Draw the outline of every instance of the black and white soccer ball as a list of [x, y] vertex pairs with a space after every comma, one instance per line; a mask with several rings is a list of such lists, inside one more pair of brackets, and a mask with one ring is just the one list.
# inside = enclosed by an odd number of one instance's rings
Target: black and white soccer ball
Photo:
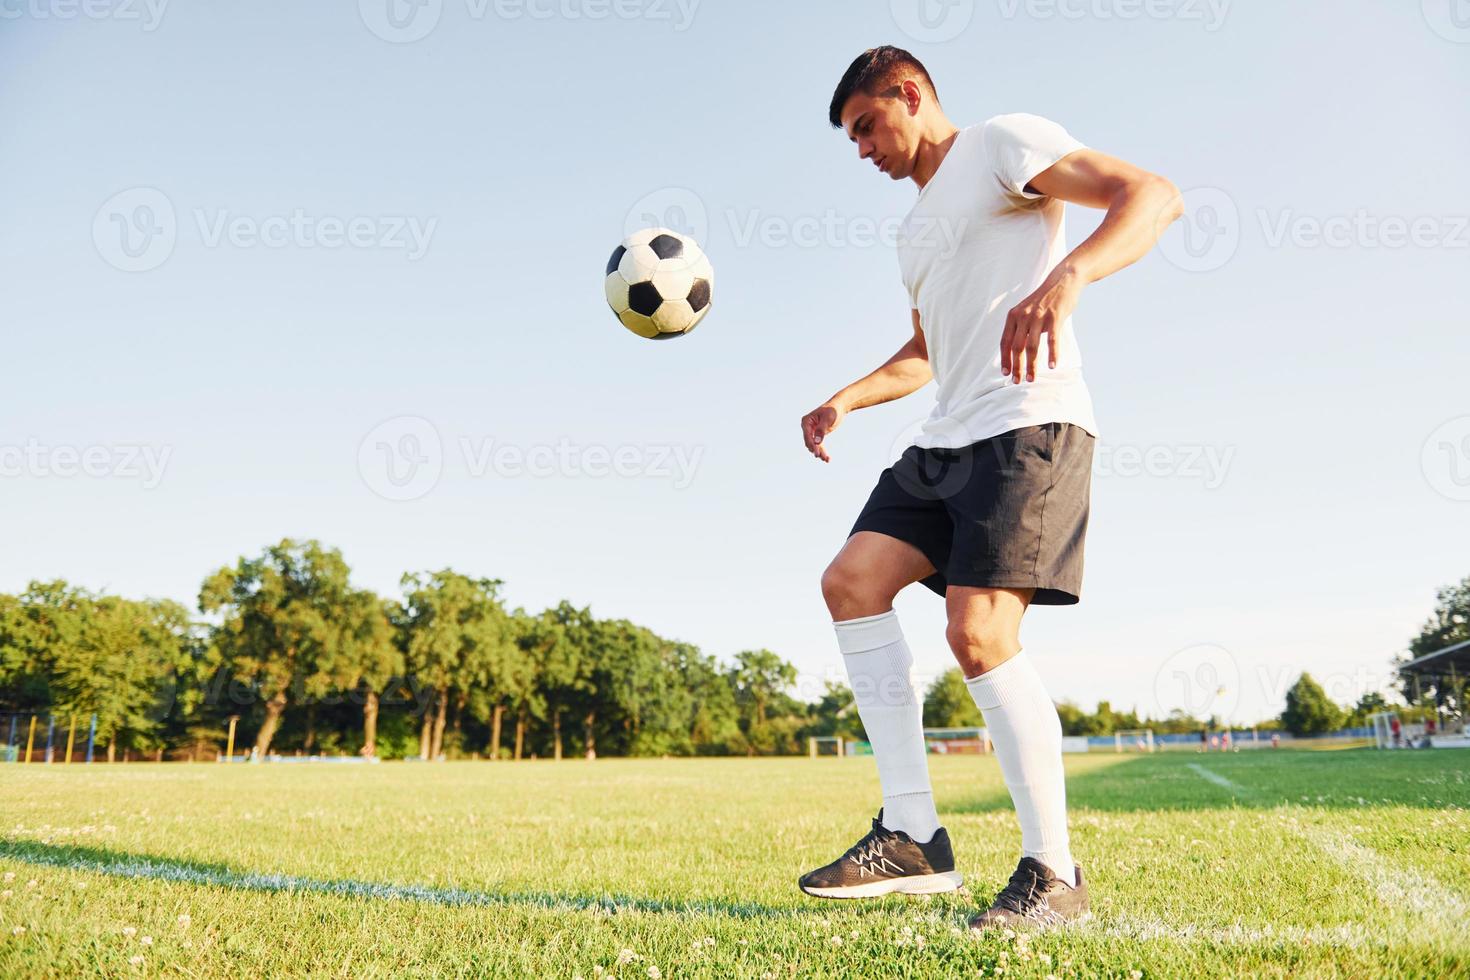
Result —
[[665, 228], [647, 228], [630, 235], [613, 252], [606, 269], [605, 290], [609, 305], [625, 327], [639, 336], [649, 339], [666, 339], [683, 336], [693, 330], [710, 310], [714, 273], [708, 258], [693, 238]]

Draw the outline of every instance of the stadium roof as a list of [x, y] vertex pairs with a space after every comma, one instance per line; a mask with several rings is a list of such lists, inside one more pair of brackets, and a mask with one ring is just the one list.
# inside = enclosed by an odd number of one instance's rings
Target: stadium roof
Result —
[[1470, 639], [1424, 655], [1404, 664], [1400, 668], [1400, 673], [1444, 675], [1449, 674], [1465, 675], [1470, 674]]

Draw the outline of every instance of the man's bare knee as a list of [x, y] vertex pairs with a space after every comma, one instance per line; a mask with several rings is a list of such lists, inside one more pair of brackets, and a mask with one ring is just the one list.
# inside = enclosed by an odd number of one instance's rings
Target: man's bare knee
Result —
[[965, 677], [972, 678], [991, 670], [1013, 657], [1020, 649], [1018, 640], [1008, 626], [993, 622], [970, 620], [950, 623], [946, 630], [946, 638], [953, 654]]
[[876, 583], [852, 562], [839, 559], [833, 561], [823, 573], [821, 581], [823, 595], [833, 620], [838, 621], [882, 613], [892, 608], [894, 594], [885, 594], [888, 590]]

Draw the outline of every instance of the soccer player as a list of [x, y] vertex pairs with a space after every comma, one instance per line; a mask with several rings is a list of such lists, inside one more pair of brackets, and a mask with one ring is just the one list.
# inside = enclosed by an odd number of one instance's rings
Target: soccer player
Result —
[[[916, 440], [880, 477], [843, 547], [822, 575], [822, 587], [860, 715], [876, 759], [884, 801], [868, 833], [836, 860], [799, 878], [808, 894], [837, 898], [948, 891], [961, 885], [948, 836], [935, 811], [922, 732], [922, 698], [910, 679], [913, 660], [891, 605], [898, 591], [917, 581], [946, 599], [948, 642], [984, 719], [1021, 825], [1023, 855], [992, 907], [971, 920], [971, 928], [1056, 925], [1086, 913], [1088, 889], [1069, 849], [1059, 716], [1034, 665], [1018, 643], [1021, 618], [1031, 604], [1064, 605], [1079, 602], [1096, 427], [1071, 318], [1084, 287], [1129, 265], [1150, 251], [1163, 227], [1183, 213], [1178, 191], [1169, 181], [1082, 145], [1057, 123], [1027, 114], [1001, 115], [960, 130], [945, 116], [929, 73], [910, 53], [887, 45], [864, 52], [848, 67], [830, 103], [829, 120], [855, 143], [859, 157], [892, 180], [913, 180], [919, 194], [902, 227], [897, 257], [912, 305], [912, 336], [880, 368], [837, 392], [801, 420], [806, 449], [829, 462], [828, 438], [850, 411], [906, 396], [934, 378], [937, 403]], [[1107, 211], [1098, 229], [1070, 254], [1064, 246], [1063, 201]]]

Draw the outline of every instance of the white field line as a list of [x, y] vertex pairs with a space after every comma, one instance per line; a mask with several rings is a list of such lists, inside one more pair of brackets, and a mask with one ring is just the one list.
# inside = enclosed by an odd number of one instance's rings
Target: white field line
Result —
[[[159, 880], [194, 885], [269, 892], [310, 892], [360, 899], [414, 901], [450, 906], [524, 907], [553, 912], [606, 914], [635, 913], [786, 919], [796, 923], [816, 915], [815, 909], [763, 907], [754, 903], [691, 900], [683, 902], [613, 896], [565, 896], [550, 894], [502, 894], [449, 888], [313, 878], [285, 874], [245, 873], [198, 867], [157, 859], [118, 859], [100, 860], [43, 854], [18, 849], [2, 856], [36, 865], [129, 878]], [[1268, 924], [1259, 928], [1235, 924], [1228, 926], [1172, 925], [1158, 920], [1125, 916], [1086, 920], [1068, 928], [1080, 934], [1095, 934], [1140, 941], [1158, 940], [1217, 946], [1322, 944], [1357, 948], [1387, 941], [1357, 924], [1307, 928]]]
[[[1287, 822], [1294, 832], [1344, 869], [1364, 882], [1383, 903], [1393, 910], [1410, 913], [1423, 925], [1444, 933], [1462, 934], [1470, 917], [1470, 905], [1462, 896], [1427, 873], [1396, 867], [1389, 863], [1382, 854], [1357, 842], [1349, 834], [1314, 825], [1305, 824], [1290, 816]], [[1187, 766], [1205, 780], [1242, 795], [1251, 795], [1254, 791], [1194, 762]]]
[[114, 857], [95, 859], [38, 851], [23, 846], [10, 848], [0, 839], [0, 858], [69, 870], [132, 878], [263, 892], [318, 893], [351, 898], [421, 902], [447, 906], [524, 907], [555, 912], [591, 912], [597, 914], [637, 913], [724, 916], [736, 918], [798, 918], [803, 914], [800, 908], [770, 907], [751, 902], [694, 899], [685, 901], [615, 895], [566, 895], [534, 892], [500, 893], [466, 889], [342, 879], [325, 879], [278, 873], [248, 873], [152, 858]]
[[1390, 908], [1408, 910], [1429, 925], [1462, 935], [1470, 918], [1470, 904], [1460, 895], [1427, 873], [1390, 866], [1377, 851], [1358, 843], [1349, 836], [1318, 827], [1296, 823], [1292, 829], [1344, 868], [1358, 876]]
[[1197, 763], [1188, 763], [1187, 767], [1206, 780], [1218, 786], [1236, 793], [1246, 794], [1250, 792], [1246, 787], [1215, 772]]

